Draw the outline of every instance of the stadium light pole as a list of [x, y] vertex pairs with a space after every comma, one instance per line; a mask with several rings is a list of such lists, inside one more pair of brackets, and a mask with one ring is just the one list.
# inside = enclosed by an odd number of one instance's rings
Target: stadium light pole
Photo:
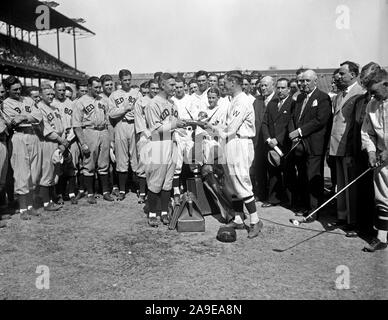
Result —
[[75, 69], [77, 69], [77, 64], [76, 49], [76, 40], [75, 31], [75, 27], [73, 27], [73, 40], [74, 46], [73, 44], [74, 50], [74, 59]]
[[58, 60], [60, 60], [60, 48], [59, 33], [59, 29], [57, 28], [57, 50]]

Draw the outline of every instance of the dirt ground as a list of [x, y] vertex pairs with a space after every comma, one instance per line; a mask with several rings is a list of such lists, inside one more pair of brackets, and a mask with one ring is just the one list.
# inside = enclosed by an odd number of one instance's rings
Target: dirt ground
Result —
[[[316, 222], [296, 227], [287, 221], [294, 216], [292, 212], [280, 207], [262, 209], [258, 202], [259, 214], [265, 223], [261, 236], [248, 240], [246, 230], [237, 231], [237, 242], [227, 244], [216, 241], [216, 233], [221, 224], [212, 216], [206, 216], [206, 231], [202, 233], [180, 233], [168, 230], [165, 226], [153, 229], [148, 226], [145, 215], [134, 194], [129, 194], [124, 202], [109, 203], [99, 199], [97, 205], [88, 205], [83, 198], [78, 206], [72, 206], [68, 201], [60, 213], [44, 213], [30, 221], [21, 221], [18, 215], [14, 215], [6, 228], [0, 229], [0, 299], [318, 299], [388, 299], [388, 250], [374, 253], [365, 253], [360, 250], [367, 243], [359, 238], [346, 238], [342, 230], [325, 231], [326, 224], [335, 218], [330, 214], [324, 215], [324, 223]], [[49, 289], [38, 289], [35, 284], [38, 276], [37, 269], [40, 265], [48, 266], [50, 274]], [[344, 272], [336, 273], [336, 268], [342, 265], [349, 267], [349, 289], [337, 289], [335, 281]], [[296, 245], [283, 253], [275, 249], [284, 249]]]

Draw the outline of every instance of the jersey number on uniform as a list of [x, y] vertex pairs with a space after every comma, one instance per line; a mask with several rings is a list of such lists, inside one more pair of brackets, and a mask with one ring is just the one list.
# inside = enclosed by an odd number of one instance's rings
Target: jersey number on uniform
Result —
[[64, 112], [65, 114], [72, 115], [72, 110], [66, 107], [65, 106]]

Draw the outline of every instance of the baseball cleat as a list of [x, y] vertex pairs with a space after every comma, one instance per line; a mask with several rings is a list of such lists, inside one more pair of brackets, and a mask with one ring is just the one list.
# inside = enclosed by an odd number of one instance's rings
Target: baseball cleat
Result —
[[27, 211], [23, 211], [25, 212], [20, 213], [20, 219], [25, 220], [31, 220], [31, 216], [29, 215], [28, 215]]
[[148, 220], [148, 224], [152, 227], [158, 227], [158, 222], [157, 217], [149, 217]]
[[112, 193], [113, 196], [119, 197], [120, 193], [119, 189], [116, 187], [117, 188], [113, 188]]
[[161, 215], [160, 219], [163, 224], [165, 225], [169, 225], [170, 221], [169, 216], [168, 218], [168, 214], [165, 214]]
[[60, 205], [64, 205], [64, 201], [62, 196], [58, 196], [56, 203], [56, 204]]
[[125, 193], [121, 192], [120, 191], [118, 198], [117, 196], [117, 201], [123, 201], [124, 200], [126, 196], [125, 197]]
[[95, 195], [90, 195], [92, 196], [87, 196], [87, 202], [90, 204], [96, 204], [97, 202], [97, 201], [94, 196]]
[[60, 206], [59, 206], [53, 202], [51, 202], [46, 206], [44, 207], [44, 211], [57, 211], [62, 207]]
[[387, 248], [387, 243], [381, 242], [379, 239], [375, 238], [369, 243], [369, 245], [363, 248], [362, 251], [365, 252], [374, 252], [379, 250], [383, 250]]
[[72, 197], [71, 196], [70, 201], [72, 205], [77, 205], [78, 203], [78, 201], [76, 197]]
[[258, 236], [261, 231], [263, 227], [263, 222], [260, 220], [259, 222], [250, 226], [248, 233], [248, 238], [252, 239], [253, 238]]
[[109, 192], [103, 194], [103, 199], [110, 202], [114, 201], [114, 199]]

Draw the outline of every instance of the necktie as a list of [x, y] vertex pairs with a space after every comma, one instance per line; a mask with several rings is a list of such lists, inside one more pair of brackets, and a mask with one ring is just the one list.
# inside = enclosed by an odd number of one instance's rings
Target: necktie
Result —
[[306, 96], [303, 102], [301, 110], [298, 121], [300, 121], [302, 115], [308, 100], [308, 96]]
[[278, 104], [278, 110], [279, 112], [282, 106], [284, 101], [282, 100], [280, 100]]

